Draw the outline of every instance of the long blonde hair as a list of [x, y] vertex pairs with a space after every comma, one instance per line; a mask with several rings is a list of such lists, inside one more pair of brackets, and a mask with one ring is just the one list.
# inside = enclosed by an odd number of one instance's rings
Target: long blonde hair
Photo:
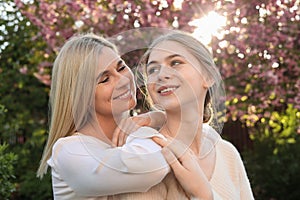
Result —
[[74, 36], [64, 44], [55, 60], [52, 72], [52, 78], [49, 105], [50, 120], [49, 135], [42, 157], [39, 168], [36, 175], [41, 178], [47, 173], [47, 161], [50, 157], [52, 153], [52, 148], [55, 142], [60, 138], [69, 136], [73, 134], [81, 127], [85, 125], [91, 113], [90, 109], [92, 104], [96, 83], [95, 73], [100, 61], [99, 56], [103, 47], [108, 47], [117, 52], [116, 47], [105, 39], [92, 33], [91, 33]]

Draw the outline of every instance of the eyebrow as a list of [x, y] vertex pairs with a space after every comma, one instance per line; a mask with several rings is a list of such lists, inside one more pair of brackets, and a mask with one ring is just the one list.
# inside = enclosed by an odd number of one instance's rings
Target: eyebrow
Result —
[[[177, 54], [173, 54], [168, 56], [163, 60], [169, 60], [175, 57], [179, 56], [180, 57], [184, 57], [181, 55]], [[149, 62], [146, 66], [147, 67], [152, 64], [156, 64], [159, 62], [157, 61], [153, 61]]]
[[[100, 73], [98, 74], [100, 75], [98, 75], [96, 80], [100, 79], [102, 76], [108, 74], [109, 72], [110, 71], [106, 70]], [[122, 59], [120, 59], [117, 64], [117, 67], [121, 66], [124, 62]]]

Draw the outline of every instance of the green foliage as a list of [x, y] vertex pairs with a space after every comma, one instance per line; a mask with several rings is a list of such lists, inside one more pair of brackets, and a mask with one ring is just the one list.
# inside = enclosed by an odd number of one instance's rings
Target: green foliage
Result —
[[300, 120], [300, 112], [295, 108], [294, 108], [292, 104], [288, 104], [286, 110], [283, 112], [273, 111], [268, 118], [262, 118], [261, 121], [257, 126], [257, 131], [250, 135], [251, 139], [256, 140], [263, 142], [263, 141], [268, 140], [273, 141], [275, 146], [274, 145], [273, 153], [275, 154], [283, 147], [288, 144], [292, 144], [296, 143], [295, 137], [297, 136], [297, 132], [300, 127], [299, 118]]
[[1, 49], [0, 60], [0, 137], [0, 143], [7, 143], [10, 151], [18, 155], [18, 165], [15, 166], [15, 179], [17, 187], [13, 195], [13, 199], [39, 199], [35, 194], [39, 195], [42, 199], [50, 199], [52, 194], [51, 187], [51, 182], [49, 178], [42, 181], [36, 178], [36, 173], [47, 136], [47, 127], [48, 97], [49, 87], [39, 81], [36, 77], [49, 69], [45, 68], [40, 72], [39, 64], [48, 62], [50, 58], [44, 50], [46, 45], [39, 35], [39, 30], [30, 23], [28, 19], [24, 18], [14, 6], [13, 1], [8, 0], [4, 2], [0, 0], [0, 6], [11, 5], [5, 9], [0, 10], [0, 23], [4, 25], [0, 31], [1, 35], [0, 40]]
[[38, 200], [49, 200], [53, 199], [52, 194], [51, 177], [49, 172], [42, 180], [36, 178], [36, 174], [35, 171], [26, 171], [20, 180], [20, 185], [21, 185], [18, 196], [18, 199], [27, 200], [33, 200], [31, 199]]
[[[15, 185], [13, 182], [15, 178], [14, 171], [14, 164], [16, 163], [17, 159], [17, 155], [16, 155], [13, 153], [12, 152], [8, 153], [5, 152], [8, 146], [7, 144], [2, 144], [4, 145], [0, 145], [0, 184], [1, 186], [0, 191], [0, 195], [1, 199], [8, 200], [10, 197], [12, 192], [15, 191], [16, 186]], [[1, 109], [4, 107], [0, 107], [0, 115], [3, 110]]]
[[[166, 27], [173, 22], [174, 17], [178, 18], [179, 28], [185, 28], [191, 30], [187, 24], [197, 12], [197, 7], [206, 12], [205, 1], [183, 1], [182, 10], [172, 11], [172, 6], [166, 8], [148, 1], [114, 1], [70, 1], [66, 4], [59, 1], [42, 1], [0, 0], [0, 134], [0, 143], [8, 143], [10, 150], [18, 155], [18, 164], [15, 170], [16, 181], [19, 185], [15, 195], [15, 199], [51, 199], [51, 185], [49, 173], [43, 181], [36, 179], [35, 174], [46, 138], [48, 87], [41, 83], [49, 84], [51, 67], [55, 54], [63, 42], [76, 32], [84, 32], [89, 30], [106, 35], [112, 35], [134, 27], [136, 21], [141, 27]], [[228, 34], [220, 40], [213, 42], [212, 47], [217, 63], [221, 67], [226, 83], [229, 100], [227, 106], [230, 119], [244, 121], [250, 128], [258, 128], [251, 135], [254, 142], [254, 150], [245, 155], [247, 167], [257, 199], [300, 199], [297, 185], [300, 179], [299, 175], [299, 135], [296, 130], [299, 126], [299, 112], [289, 104], [285, 112], [277, 111], [287, 106], [287, 102], [299, 107], [296, 103], [299, 98], [299, 38], [299, 24], [296, 15], [296, 1], [283, 2], [271, 1], [254, 1], [212, 1], [219, 4], [215, 10], [220, 13], [232, 13], [226, 17]], [[263, 10], [268, 10], [271, 14], [260, 16]], [[18, 4], [22, 14], [16, 8], [14, 1]], [[82, 22], [81, 26], [76, 26], [75, 22]], [[128, 16], [129, 21], [124, 19], [124, 15]], [[221, 42], [227, 44], [222, 48]]]
[[283, 113], [273, 112], [268, 123], [261, 123], [259, 131], [252, 135], [252, 139], [254, 140], [254, 148], [244, 153], [244, 158], [246, 162], [246, 168], [257, 200], [275, 199], [277, 200], [281, 199], [288, 200], [300, 199], [300, 192], [298, 189], [300, 177], [300, 134], [297, 132], [300, 124], [299, 120], [300, 116], [298, 111], [289, 104], [288, 107]]

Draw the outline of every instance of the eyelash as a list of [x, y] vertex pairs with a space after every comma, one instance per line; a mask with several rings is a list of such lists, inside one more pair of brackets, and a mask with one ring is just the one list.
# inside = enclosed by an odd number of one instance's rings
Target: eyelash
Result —
[[125, 70], [126, 66], [125, 64], [121, 64], [123, 65], [119, 68], [118, 69], [117, 71], [119, 72]]
[[[98, 82], [98, 84], [108, 82], [109, 80], [109, 76], [106, 76], [103, 80]], [[122, 66], [117, 69], [118, 72], [122, 71], [126, 69], [126, 65], [122, 64]]]
[[156, 72], [156, 70], [159, 70], [159, 66], [152, 66], [154, 67], [149, 67], [147, 70], [147, 74], [150, 75]]
[[[109, 79], [109, 77], [107, 77], [103, 80], [98, 82], [98, 84], [107, 82]], [[102, 79], [102, 78], [101, 77], [101, 79]]]
[[178, 60], [172, 60], [170, 63], [171, 66], [178, 65], [179, 64], [183, 64], [183, 62]]
[[[149, 67], [148, 71], [147, 69], [147, 74], [150, 75], [154, 73], [155, 73], [156, 70], [159, 70], [160, 65], [156, 65], [158, 66]], [[170, 61], [170, 66], [173, 67], [178, 65], [183, 64], [183, 62], [178, 60], [174, 60]]]

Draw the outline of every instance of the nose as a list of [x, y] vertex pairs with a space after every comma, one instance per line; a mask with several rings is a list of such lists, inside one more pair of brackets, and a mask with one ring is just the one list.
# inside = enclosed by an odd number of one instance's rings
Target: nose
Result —
[[130, 72], [128, 72], [124, 74], [118, 73], [117, 72], [117, 77], [118, 81], [117, 86], [118, 90], [120, 88], [128, 87], [130, 85], [131, 81], [132, 77], [133, 78], [130, 74]]
[[161, 66], [159, 71], [157, 75], [158, 80], [163, 81], [163, 80], [167, 80], [171, 78], [171, 70], [170, 68], [165, 66]]

